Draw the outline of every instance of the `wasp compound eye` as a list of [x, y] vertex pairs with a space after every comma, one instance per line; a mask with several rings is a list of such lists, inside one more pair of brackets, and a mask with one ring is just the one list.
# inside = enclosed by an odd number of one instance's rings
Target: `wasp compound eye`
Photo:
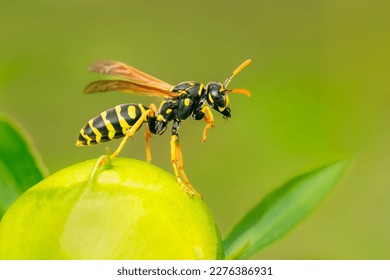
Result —
[[211, 82], [207, 85], [206, 89], [208, 97], [207, 100], [209, 105], [211, 106], [215, 106], [224, 107], [225, 105], [225, 95], [223, 91], [223, 87], [222, 84], [215, 82]]

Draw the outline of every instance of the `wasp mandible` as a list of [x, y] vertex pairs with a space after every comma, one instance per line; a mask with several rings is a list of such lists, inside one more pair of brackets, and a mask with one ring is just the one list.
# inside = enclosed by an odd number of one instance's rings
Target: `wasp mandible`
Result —
[[181, 121], [187, 119], [190, 115], [195, 120], [204, 120], [206, 124], [202, 136], [202, 142], [206, 141], [208, 130], [214, 126], [214, 119], [210, 107], [219, 113], [226, 119], [231, 118], [231, 110], [229, 106], [229, 93], [235, 93], [250, 96], [249, 90], [243, 89], [226, 89], [233, 77], [251, 63], [249, 58], [239, 66], [233, 72], [223, 83], [212, 81], [205, 85], [194, 81], [186, 81], [173, 86], [123, 63], [114, 61], [99, 61], [94, 63], [89, 67], [89, 71], [115, 76], [125, 80], [98, 80], [87, 85], [84, 92], [89, 93], [116, 91], [153, 96], [158, 96], [163, 98], [158, 110], [154, 104], [147, 106], [141, 104], [129, 103], [118, 105], [101, 113], [86, 124], [80, 131], [76, 146], [92, 145], [124, 137], [119, 146], [110, 157], [114, 158], [120, 153], [127, 140], [134, 135], [136, 131], [140, 129], [143, 123], [147, 123], [146, 134], [146, 151], [147, 161], [151, 163], [150, 139], [152, 134], [162, 135], [166, 130], [168, 123], [172, 121], [170, 146], [171, 150], [170, 159], [177, 180], [184, 190], [192, 196], [196, 194], [202, 197], [191, 185], [184, 171], [183, 164], [183, 159], [178, 136]]

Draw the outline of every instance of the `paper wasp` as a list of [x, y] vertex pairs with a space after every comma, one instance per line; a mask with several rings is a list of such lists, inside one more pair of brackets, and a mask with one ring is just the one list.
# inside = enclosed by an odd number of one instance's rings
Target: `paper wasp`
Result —
[[237, 68], [233, 72], [223, 83], [212, 81], [205, 86], [201, 83], [193, 81], [182, 82], [174, 86], [162, 81], [123, 63], [114, 61], [98, 61], [89, 67], [89, 71], [115, 76], [125, 80], [101, 80], [95, 81], [86, 86], [85, 93], [117, 91], [163, 97], [158, 111], [153, 103], [147, 106], [141, 104], [129, 103], [116, 106], [101, 113], [96, 117], [90, 120], [81, 130], [76, 145], [79, 146], [92, 145], [124, 137], [116, 151], [112, 154], [111, 158], [117, 157], [126, 142], [143, 124], [147, 122], [146, 135], [146, 149], [147, 161], [151, 162], [151, 156], [149, 140], [152, 134], [162, 135], [167, 128], [168, 123], [172, 121], [170, 146], [171, 150], [171, 161], [176, 178], [185, 191], [192, 196], [196, 194], [202, 197], [191, 185], [184, 171], [182, 153], [180, 147], [178, 134], [181, 121], [187, 119], [190, 115], [195, 120], [203, 120], [207, 123], [203, 131], [202, 142], [206, 141], [207, 133], [210, 128], [214, 126], [214, 119], [210, 107], [223, 115], [225, 119], [231, 118], [231, 110], [229, 106], [229, 93], [236, 93], [251, 96], [247, 89], [226, 89], [234, 76], [247, 66], [252, 61], [248, 59]]

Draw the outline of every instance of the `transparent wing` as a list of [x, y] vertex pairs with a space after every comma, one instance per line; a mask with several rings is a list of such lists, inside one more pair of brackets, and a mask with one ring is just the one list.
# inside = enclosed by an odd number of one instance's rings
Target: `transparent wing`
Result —
[[172, 98], [177, 96], [178, 94], [169, 90], [147, 85], [135, 83], [130, 81], [118, 80], [99, 80], [88, 84], [84, 90], [85, 93], [110, 92], [108, 91], [119, 91], [134, 94], [146, 95], [153, 96], [168, 97]]
[[136, 84], [143, 85], [151, 87], [158, 88], [165, 90], [170, 90], [172, 87], [172, 85], [160, 80], [137, 69], [120, 62], [114, 61], [105, 60], [101, 61], [98, 61], [89, 66], [89, 71], [110, 75], [120, 77], [130, 81]]

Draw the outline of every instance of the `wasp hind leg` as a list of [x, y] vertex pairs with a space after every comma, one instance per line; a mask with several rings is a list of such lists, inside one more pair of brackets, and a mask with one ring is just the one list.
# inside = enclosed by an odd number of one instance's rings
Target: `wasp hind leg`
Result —
[[[109, 156], [111, 160], [112, 159], [118, 156], [121, 151], [129, 138], [131, 138], [135, 133], [143, 124], [143, 123], [147, 121], [151, 118], [155, 118], [155, 105], [151, 104], [149, 109], [145, 110], [139, 118], [134, 124], [126, 133], [124, 137], [116, 150]], [[151, 132], [149, 128], [149, 126], [146, 131], [146, 147], [147, 161], [150, 162], [151, 158], [150, 146], [149, 141], [151, 136]], [[106, 161], [101, 161], [101, 165], [104, 165]]]

